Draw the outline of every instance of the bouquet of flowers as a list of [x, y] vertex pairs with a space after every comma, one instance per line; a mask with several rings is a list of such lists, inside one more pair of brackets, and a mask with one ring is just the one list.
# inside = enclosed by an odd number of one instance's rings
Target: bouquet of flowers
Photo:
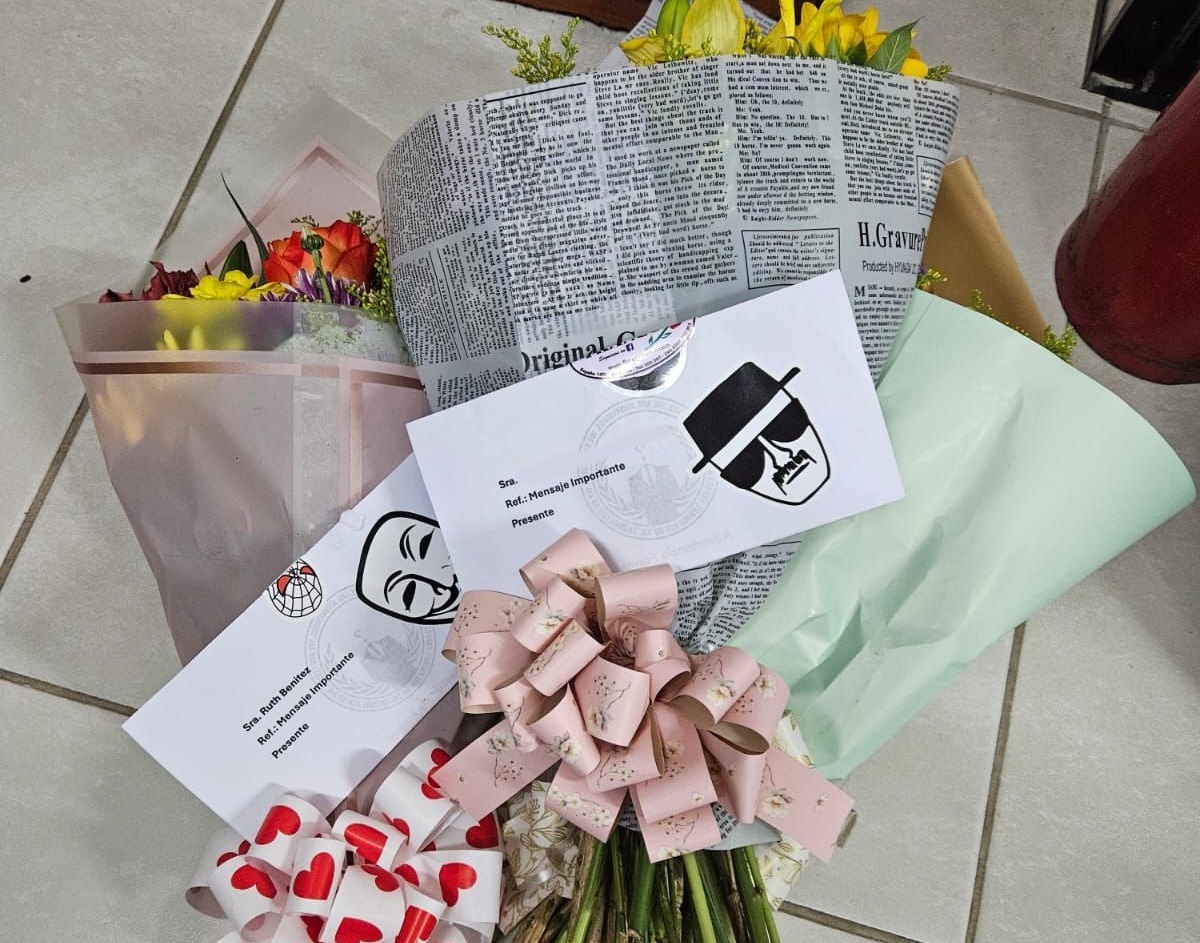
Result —
[[[570, 27], [557, 50], [498, 27], [489, 30], [518, 52], [518, 72], [535, 86], [450, 105], [426, 117], [398, 141], [380, 169], [382, 243], [371, 252], [361, 216], [324, 228], [305, 218], [287, 238], [260, 245], [258, 274], [244, 245], [205, 277], [161, 271], [153, 300], [99, 305], [63, 318], [99, 422], [111, 428], [105, 456], [136, 528], [139, 490], [119, 483], [143, 440], [154, 457], [182, 444], [179, 472], [188, 481], [207, 475], [203, 457], [176, 420], [144, 425], [148, 393], [121, 385], [142, 374], [333, 377], [323, 357], [336, 350], [338, 369], [366, 370], [355, 346], [392, 295], [396, 318], [434, 409], [447, 408], [689, 317], [699, 317], [819, 274], [840, 270], [908, 495], [898, 502], [682, 574], [665, 564], [619, 572], [572, 522], [520, 573], [531, 599], [468, 585], [441, 648], [457, 666], [459, 706], [483, 727], [449, 745], [423, 744], [340, 811], [280, 791], [254, 837], [222, 836], [192, 891], [247, 939], [424, 940], [486, 942], [496, 929], [518, 943], [779, 943], [772, 912], [810, 855], [827, 861], [852, 819], [853, 800], [836, 785], [987, 644], [1191, 500], [1195, 491], [1177, 458], [1141, 419], [1049, 352], [995, 321], [915, 290], [958, 100], [913, 48], [913, 26], [881, 32], [878, 15], [781, 0], [778, 20], [760, 21], [733, 0], [665, 0], [621, 47], [632, 67], [575, 76]], [[329, 427], [302, 414], [294, 384], [282, 396], [293, 415], [276, 444], [284, 456], [329, 444]], [[1087, 487], [1073, 497], [1081, 526], [1053, 493], [1028, 501], [1051, 469], [1087, 468]], [[687, 497], [652, 453], [638, 485]], [[225, 520], [204, 551], [252, 556]], [[273, 393], [247, 386], [230, 398], [257, 417]], [[398, 423], [360, 414], [361, 428], [404, 440]], [[262, 468], [218, 479], [221, 495], [239, 494]], [[215, 389], [162, 405], [166, 417], [184, 416]], [[228, 453], [257, 461], [275, 451], [245, 437]], [[162, 529], [161, 567], [186, 521], [183, 512]], [[344, 267], [369, 255], [371, 278], [343, 280]], [[653, 502], [631, 492], [622, 505], [647, 515]], [[422, 520], [422, 549], [436, 542], [436, 521]], [[275, 560], [256, 592], [289, 562]], [[311, 352], [324, 330], [338, 341]], [[669, 533], [671, 519], [639, 520]], [[298, 529], [285, 499], [286, 533]]]
[[139, 292], [107, 290], [96, 301], [65, 305], [57, 315], [84, 385], [111, 479], [158, 582], [168, 622], [182, 660], [188, 662], [319, 536], [410, 452], [402, 423], [427, 411], [426, 401], [393, 318], [386, 252], [374, 219], [354, 211], [327, 226], [297, 215], [294, 229], [266, 242], [247, 218], [247, 239], [238, 239], [216, 270], [170, 270], [156, 261], [152, 278]]

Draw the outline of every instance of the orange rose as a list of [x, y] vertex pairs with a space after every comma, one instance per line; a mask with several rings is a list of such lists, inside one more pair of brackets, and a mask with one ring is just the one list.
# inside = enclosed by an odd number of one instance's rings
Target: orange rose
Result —
[[[324, 271], [334, 277], [367, 285], [371, 274], [376, 248], [374, 242], [367, 238], [359, 226], [340, 220], [327, 227], [316, 227], [311, 230], [325, 241], [320, 253]], [[263, 280], [293, 285], [298, 272], [302, 270], [312, 273], [314, 269], [312, 257], [301, 247], [301, 232], [293, 231], [287, 239], [273, 240], [267, 244], [269, 254], [263, 265]]]

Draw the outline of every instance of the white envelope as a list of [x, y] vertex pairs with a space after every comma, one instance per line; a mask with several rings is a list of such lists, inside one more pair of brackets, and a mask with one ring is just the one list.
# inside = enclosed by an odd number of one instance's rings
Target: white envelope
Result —
[[439, 654], [459, 599], [459, 588], [413, 458], [408, 458], [256, 599], [254, 603], [125, 723], [124, 728], [146, 751], [219, 816], [245, 836], [252, 838], [271, 804], [286, 791], [300, 795], [328, 814], [454, 685], [455, 667]]
[[680, 323], [563, 368], [411, 423], [408, 431], [462, 588], [524, 592], [517, 570], [570, 528], [588, 532], [614, 568], [627, 569], [666, 562], [679, 572], [902, 498], [903, 488], [841, 276], [833, 272], [693, 321]]

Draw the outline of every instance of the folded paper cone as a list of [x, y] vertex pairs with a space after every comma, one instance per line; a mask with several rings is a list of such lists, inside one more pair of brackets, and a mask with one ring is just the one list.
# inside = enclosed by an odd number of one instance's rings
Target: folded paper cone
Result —
[[871, 754], [983, 649], [1194, 500], [1196, 489], [1184, 465], [1157, 432], [1120, 399], [1040, 346], [984, 316], [918, 291], [878, 390], [906, 490], [905, 499], [810, 532], [764, 606], [730, 642], [781, 673], [792, 692], [790, 703], [817, 767], [830, 779], [840, 780]]
[[934, 294], [963, 305], [969, 305], [973, 290], [980, 290], [985, 301], [992, 306], [998, 320], [1022, 330], [1035, 339], [1041, 338], [1047, 325], [1023, 276], [970, 160], [964, 156], [946, 165], [923, 256], [924, 267], [942, 272], [949, 280], [931, 287]]

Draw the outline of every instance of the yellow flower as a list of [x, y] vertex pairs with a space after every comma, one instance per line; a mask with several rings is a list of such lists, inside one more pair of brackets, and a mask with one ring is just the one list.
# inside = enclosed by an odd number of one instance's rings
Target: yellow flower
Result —
[[747, 23], [739, 0], [695, 0], [685, 16], [682, 26], [681, 38], [687, 49], [699, 51], [707, 44], [715, 54], [741, 54], [744, 50]]
[[915, 48], [910, 48], [907, 57], [902, 65], [899, 74], [916, 78], [925, 78], [929, 72], [929, 66], [923, 61]]
[[[271, 282], [255, 288], [256, 277], [232, 269], [221, 278], [210, 274], [203, 277], [196, 286], [191, 289], [191, 297], [195, 299], [208, 300], [258, 300], [263, 294], [280, 293], [286, 290], [282, 284]], [[165, 295], [169, 298], [177, 298], [183, 296]]]
[[827, 22], [841, 17], [840, 0], [826, 0], [819, 9], [811, 2], [802, 3], [800, 22], [796, 25], [795, 33], [801, 55], [809, 55], [824, 56], [825, 52], [824, 28]]
[[796, 28], [794, 0], [780, 0], [780, 18], [773, 28], [764, 38], [762, 46], [763, 52], [768, 55], [781, 56], [787, 55], [791, 47]]
[[237, 304], [194, 304], [195, 301], [212, 302], [234, 302], [246, 300], [259, 300], [266, 294], [284, 295], [288, 288], [274, 281], [256, 287], [257, 278], [232, 269], [222, 277], [206, 274], [191, 290], [191, 295], [165, 294], [159, 303], [158, 310], [166, 323], [161, 340], [156, 342], [157, 349], [164, 351], [197, 350], [243, 350], [246, 345], [241, 312]]
[[629, 39], [620, 43], [620, 47], [625, 53], [630, 62], [635, 65], [642, 66], [649, 65], [666, 60], [666, 53], [662, 43], [662, 38], [656, 35], [649, 35]]

